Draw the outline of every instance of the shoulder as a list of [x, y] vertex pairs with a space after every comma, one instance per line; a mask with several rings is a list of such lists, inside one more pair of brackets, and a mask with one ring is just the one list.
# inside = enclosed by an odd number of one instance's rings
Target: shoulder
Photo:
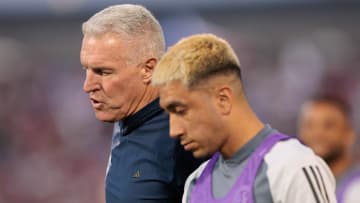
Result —
[[190, 174], [185, 183], [184, 191], [182, 201], [184, 203], [188, 202], [188, 199], [190, 194], [193, 187], [196, 182], [196, 181], [200, 176], [205, 168], [209, 161], [206, 161], [200, 165], [192, 174]]
[[[296, 139], [290, 139], [278, 142], [264, 157], [264, 163], [266, 164], [267, 168], [266, 174], [269, 182], [271, 192], [274, 199], [284, 201], [294, 199], [289, 202], [301, 202], [305, 200], [305, 202], [314, 202], [316, 198], [324, 197], [329, 198], [331, 203], [335, 201], [335, 179], [326, 163], [319, 157], [308, 147], [302, 144]], [[305, 197], [304, 194], [314, 194], [306, 196], [306, 199], [300, 200]], [[301, 198], [295, 201], [295, 196]]]
[[[155, 113], [144, 122], [143, 125], [148, 126], [152, 126], [164, 128], [168, 128], [169, 126], [169, 117], [167, 113], [161, 109]], [[142, 118], [140, 119], [144, 119], [146, 118]]]
[[360, 177], [359, 177], [350, 184], [348, 188], [345, 192], [344, 197], [344, 203], [356, 202], [360, 202], [360, 198], [359, 194], [360, 188]]
[[288, 140], [277, 142], [273, 147], [265, 156], [264, 158], [267, 164], [271, 166], [276, 165], [280, 167], [291, 168], [296, 168], [306, 166], [310, 164], [315, 164], [324, 165], [325, 163], [321, 158], [314, 154], [314, 152], [308, 147], [302, 144], [296, 139], [288, 139]]
[[352, 171], [352, 173], [348, 175], [350, 176], [345, 177], [347, 180], [341, 184], [339, 186], [338, 190], [341, 192], [342, 189], [344, 189], [342, 198], [344, 203], [359, 202], [360, 202], [360, 198], [359, 194], [360, 188], [360, 169], [359, 169]]
[[282, 176], [285, 174], [290, 176], [287, 177], [293, 177], [290, 175], [294, 175], [294, 176], [300, 172], [308, 173], [313, 171], [323, 171], [324, 175], [331, 179], [335, 181], [333, 176], [327, 164], [308, 147], [302, 144], [299, 140], [295, 139], [289, 139], [284, 141], [281, 141], [274, 145], [272, 149], [265, 155], [264, 160], [268, 168], [268, 174], [272, 174], [274, 176]]
[[205, 168], [209, 161], [210, 160], [206, 161], [199, 166], [195, 171], [190, 174], [186, 181], [187, 182], [193, 182], [197, 180], [200, 176]]

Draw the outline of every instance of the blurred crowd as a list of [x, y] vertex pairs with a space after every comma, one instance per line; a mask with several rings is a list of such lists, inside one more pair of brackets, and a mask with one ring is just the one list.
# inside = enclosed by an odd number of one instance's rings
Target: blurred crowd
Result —
[[103, 202], [103, 177], [105, 172], [107, 152], [107, 146], [111, 133], [108, 126], [101, 125], [94, 119], [90, 108], [85, 108], [89, 102], [81, 89], [82, 76], [77, 71], [65, 73], [57, 72], [53, 69], [38, 66], [36, 55], [20, 42], [9, 38], [1, 38], [0, 43], [0, 86], [2, 102], [0, 109], [0, 203], [21, 203], [25, 202], [32, 203], [51, 202], [56, 203]]
[[[81, 90], [84, 76], [79, 63], [67, 60], [64, 56], [56, 62], [45, 60], [43, 55], [20, 39], [0, 36], [0, 96], [1, 100], [0, 111], [0, 203], [79, 203], [83, 202], [92, 203], [104, 202], [103, 184], [111, 138], [112, 125], [102, 123], [96, 120], [86, 94]], [[355, 128], [360, 132], [360, 107], [355, 104], [360, 104], [360, 36], [336, 28], [311, 30], [307, 34], [279, 40], [273, 37], [234, 32], [229, 28], [207, 24], [200, 20], [202, 30], [197, 26], [189, 27], [196, 32], [210, 31], [218, 33], [230, 41], [238, 54], [242, 65], [245, 89], [251, 104], [263, 121], [286, 133], [296, 135], [297, 116], [301, 105], [306, 99], [319, 92], [325, 92], [338, 95], [347, 100], [353, 107], [353, 120]], [[175, 21], [163, 21], [167, 37], [172, 43], [179, 37], [171, 35], [172, 28], [167, 27]], [[75, 54], [79, 51], [79, 47], [74, 45], [70, 51]], [[193, 19], [189, 20], [171, 27], [180, 27]], [[76, 31], [80, 35], [80, 21]], [[360, 151], [355, 151], [356, 157], [360, 157]], [[360, 146], [359, 141], [354, 148]], [[46, 29], [52, 30], [49, 25]]]

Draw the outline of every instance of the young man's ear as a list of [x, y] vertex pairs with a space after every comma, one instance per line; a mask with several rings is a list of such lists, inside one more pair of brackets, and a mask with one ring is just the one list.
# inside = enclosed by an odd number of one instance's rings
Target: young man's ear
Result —
[[216, 99], [218, 108], [221, 114], [226, 115], [230, 114], [232, 107], [233, 94], [233, 90], [228, 86], [222, 86], [215, 90], [216, 92]]
[[151, 82], [152, 75], [154, 70], [157, 63], [157, 59], [155, 58], [151, 58], [147, 60], [142, 68], [141, 72], [142, 74], [143, 82], [146, 84], [150, 84]]

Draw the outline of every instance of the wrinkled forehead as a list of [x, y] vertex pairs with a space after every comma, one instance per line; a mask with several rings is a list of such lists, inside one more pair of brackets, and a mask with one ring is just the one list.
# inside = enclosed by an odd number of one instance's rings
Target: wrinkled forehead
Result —
[[82, 42], [82, 45], [91, 47], [92, 46], [98, 46], [100, 45], [106, 47], [115, 47], [121, 45], [121, 46], [128, 45], [131, 41], [123, 37], [116, 33], [113, 33], [109, 32], [101, 35], [84, 35]]
[[[108, 33], [101, 35], [85, 35], [83, 38], [80, 54], [81, 57], [94, 55], [99, 56], [110, 57], [114, 58], [114, 59], [136, 64], [140, 62], [142, 57], [138, 57], [138, 53], [139, 53], [141, 49], [139, 44], [135, 39], [129, 39], [122, 36], [116, 33]], [[105, 60], [104, 58], [100, 60]], [[103, 63], [106, 61], [102, 61]]]

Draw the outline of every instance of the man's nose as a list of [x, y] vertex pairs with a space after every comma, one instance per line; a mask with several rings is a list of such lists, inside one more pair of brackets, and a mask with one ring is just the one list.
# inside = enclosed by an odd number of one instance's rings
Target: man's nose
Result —
[[88, 69], [87, 71], [86, 69], [86, 75], [83, 86], [83, 90], [87, 93], [93, 92], [94, 91], [98, 89], [99, 89], [99, 85], [98, 81], [97, 76]]
[[171, 115], [171, 113], [169, 118], [170, 132], [170, 137], [173, 138], [177, 138], [184, 134], [184, 130], [183, 125], [181, 121], [176, 115]]

